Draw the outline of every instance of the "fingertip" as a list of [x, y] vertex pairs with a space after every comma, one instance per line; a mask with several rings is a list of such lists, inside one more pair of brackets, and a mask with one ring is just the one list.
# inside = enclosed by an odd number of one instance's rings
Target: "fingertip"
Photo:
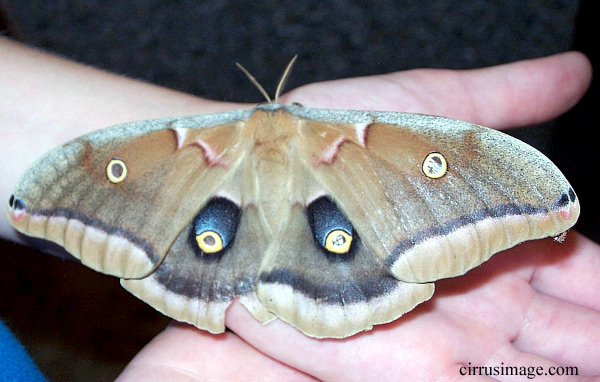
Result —
[[592, 64], [588, 57], [584, 53], [577, 51], [569, 51], [544, 58], [556, 61], [556, 63], [550, 63], [555, 65], [554, 71], [556, 75], [557, 86], [560, 87], [566, 96], [565, 111], [575, 105], [587, 91], [591, 85], [593, 71]]
[[592, 77], [590, 60], [580, 52], [570, 51], [539, 58], [528, 59], [487, 68], [468, 70], [461, 73], [462, 82], [466, 84], [466, 91], [478, 96], [473, 97], [474, 105], [470, 110], [477, 110], [472, 119], [466, 119], [489, 127], [500, 128], [516, 127], [538, 124], [554, 119], [570, 109], [581, 99], [589, 87]]
[[590, 60], [584, 53], [580, 51], [573, 50], [554, 55], [558, 58], [563, 60], [567, 68], [570, 68], [579, 75], [576, 77], [583, 79], [583, 83], [587, 85], [591, 82], [593, 70], [592, 64]]

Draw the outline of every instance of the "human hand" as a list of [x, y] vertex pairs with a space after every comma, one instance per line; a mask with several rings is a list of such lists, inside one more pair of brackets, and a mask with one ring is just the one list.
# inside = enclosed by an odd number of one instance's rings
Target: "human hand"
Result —
[[[173, 324], [139, 353], [121, 376], [121, 380], [207, 379], [308, 379], [312, 376], [321, 380], [459, 379], [461, 366], [519, 366], [548, 367], [554, 364], [578, 367], [579, 374], [599, 374], [600, 341], [597, 332], [600, 304], [597, 276], [600, 267], [598, 246], [572, 231], [563, 245], [544, 239], [524, 244], [499, 254], [465, 276], [437, 282], [434, 297], [396, 321], [343, 340], [316, 340], [305, 336], [281, 321], [262, 326], [237, 302], [229, 309], [226, 324], [233, 332], [214, 337], [183, 324]], [[538, 123], [562, 114], [579, 99], [587, 87], [590, 77], [589, 63], [578, 53], [570, 53], [552, 57], [473, 71], [420, 70], [309, 85], [290, 92], [280, 99], [283, 103], [298, 102], [308, 107], [409, 111], [443, 115], [497, 128]], [[7, 198], [14, 183], [27, 164], [52, 146], [96, 128], [130, 120], [232, 109], [240, 105], [215, 103], [73, 65], [57, 59], [42, 67], [45, 75], [50, 68], [62, 75], [44, 79], [47, 87], [57, 87], [50, 95], [30, 92], [41, 82], [36, 71], [40, 67], [38, 57], [32, 57], [32, 66], [25, 77], [10, 77], [11, 69], [0, 74], [1, 89], [10, 90], [10, 97], [0, 96], [5, 126], [21, 126], [18, 131], [10, 130], [3, 136], [13, 144], [2, 153], [6, 163], [15, 163], [0, 172], [2, 193]], [[12, 56], [2, 53], [4, 68], [10, 67]], [[2, 232], [6, 237], [12, 233], [8, 228]]]
[[[280, 320], [262, 327], [238, 302], [229, 309], [226, 324], [234, 333], [227, 333], [222, 341], [230, 341], [231, 346], [241, 346], [242, 339], [256, 348], [253, 356], [262, 359], [267, 355], [278, 362], [270, 369], [254, 369], [238, 374], [239, 379], [254, 375], [268, 379], [269, 373], [301, 371], [306, 374], [295, 375], [299, 380], [312, 376], [321, 380], [454, 380], [469, 372], [478, 373], [475, 367], [484, 366], [495, 368], [496, 374], [509, 374], [506, 368], [514, 367], [525, 376], [540, 378], [546, 373], [569, 372], [556, 366], [575, 366], [579, 375], [598, 375], [600, 354], [600, 298], [596, 292], [600, 284], [596, 276], [600, 270], [600, 247], [576, 232], [570, 232], [565, 243], [559, 244], [550, 239], [529, 242], [503, 252], [464, 276], [436, 282], [436, 291], [433, 298], [396, 321], [342, 340], [318, 340], [307, 337]], [[556, 117], [572, 106], [587, 88], [590, 74], [587, 61], [575, 52], [551, 57], [478, 70], [462, 71], [421, 70], [308, 85], [294, 90], [282, 97], [282, 103], [296, 102], [311, 107], [407, 111], [443, 115], [498, 128], [535, 124]], [[126, 381], [132, 373], [166, 356], [154, 341], [133, 361], [122, 377]], [[180, 357], [169, 352], [172, 365], [186, 359], [189, 375], [204, 376], [206, 372], [231, 364], [229, 359], [217, 357], [211, 368], [197, 367], [198, 356]], [[162, 335], [176, 337], [190, 328], [177, 324], [167, 329]], [[494, 375], [488, 380], [506, 380], [511, 376]], [[195, 344], [213, 340], [204, 337]]]
[[[456, 380], [469, 371], [463, 367], [525, 367], [520, 371], [543, 381], [545, 372], [567, 370], [549, 368], [560, 366], [575, 366], [579, 375], [599, 375], [600, 334], [597, 329], [600, 322], [600, 298], [597, 292], [600, 285], [597, 275], [600, 270], [600, 247], [573, 230], [562, 245], [550, 239], [528, 242], [500, 254], [464, 276], [436, 282], [436, 291], [433, 298], [396, 321], [342, 340], [318, 340], [307, 337], [279, 320], [262, 327], [238, 302], [229, 309], [226, 324], [235, 331], [215, 336], [180, 323], [171, 325], [136, 356], [117, 381], [208, 380], [308, 380], [347, 381], [384, 380]], [[473, 380], [511, 380], [510, 376], [494, 375]], [[568, 380], [588, 380], [581, 377]]]

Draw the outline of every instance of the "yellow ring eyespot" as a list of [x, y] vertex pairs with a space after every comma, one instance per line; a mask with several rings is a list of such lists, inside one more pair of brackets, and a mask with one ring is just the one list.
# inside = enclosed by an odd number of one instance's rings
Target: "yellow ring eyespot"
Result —
[[448, 170], [448, 166], [447, 162], [445, 158], [441, 153], [437, 152], [432, 152], [427, 155], [423, 161], [422, 166], [422, 170], [424, 174], [428, 177], [432, 179], [437, 179], [442, 177], [446, 174]]
[[199, 248], [205, 253], [210, 254], [220, 252], [223, 248], [223, 242], [221, 236], [215, 231], [208, 230], [203, 232], [196, 236], [196, 241]]
[[349, 252], [352, 241], [352, 236], [343, 230], [332, 230], [327, 236], [325, 242], [325, 248], [330, 252], [340, 254], [344, 254]]
[[128, 174], [128, 168], [124, 160], [116, 157], [109, 161], [106, 167], [106, 173], [107, 177], [110, 182], [115, 184], [120, 183], [125, 180]]

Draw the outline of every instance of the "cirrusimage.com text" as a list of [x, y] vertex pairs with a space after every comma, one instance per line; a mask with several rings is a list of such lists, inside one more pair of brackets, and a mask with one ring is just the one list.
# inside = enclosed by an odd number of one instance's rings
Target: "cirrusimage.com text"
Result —
[[578, 368], [575, 366], [551, 366], [547, 368], [540, 366], [508, 366], [501, 362], [501, 364], [497, 366], [473, 366], [469, 361], [468, 365], [464, 365], [459, 368], [459, 373], [464, 376], [522, 376], [528, 379], [533, 379], [538, 376], [574, 376], [578, 375]]

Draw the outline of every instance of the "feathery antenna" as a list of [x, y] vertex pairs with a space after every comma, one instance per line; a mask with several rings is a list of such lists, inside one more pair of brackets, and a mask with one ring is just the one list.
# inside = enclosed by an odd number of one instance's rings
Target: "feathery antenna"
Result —
[[298, 55], [296, 54], [289, 63], [286, 67], [279, 81], [275, 94], [275, 103], [278, 103], [279, 98], [286, 84], [292, 69], [297, 59]]
[[259, 91], [265, 98], [268, 103], [278, 103], [281, 94], [289, 77], [292, 68], [294, 64], [297, 59], [298, 55], [295, 55], [286, 67], [279, 81], [278, 85], [276, 89], [275, 97], [273, 101], [263, 87], [250, 72], [243, 67], [240, 63], [236, 62], [236, 66], [243, 72]]

